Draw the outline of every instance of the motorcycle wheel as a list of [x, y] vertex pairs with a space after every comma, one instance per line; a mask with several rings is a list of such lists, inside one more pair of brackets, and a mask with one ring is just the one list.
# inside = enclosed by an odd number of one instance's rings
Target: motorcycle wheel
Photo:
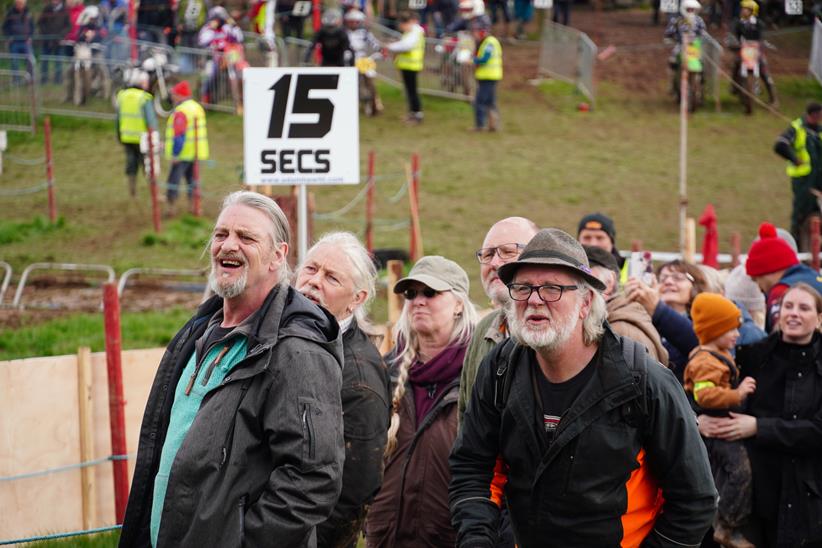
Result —
[[743, 89], [740, 97], [746, 114], [752, 114], [753, 106], [753, 100], [755, 84], [755, 78], [753, 74], [748, 74], [743, 81]]
[[173, 102], [169, 96], [163, 97], [159, 94], [154, 96], [154, 105], [155, 111], [159, 116], [163, 117], [167, 117], [173, 112], [174, 108]]
[[86, 68], [81, 68], [75, 73], [74, 86], [73, 102], [75, 106], [80, 106], [84, 104], [90, 87], [90, 77], [89, 72]]

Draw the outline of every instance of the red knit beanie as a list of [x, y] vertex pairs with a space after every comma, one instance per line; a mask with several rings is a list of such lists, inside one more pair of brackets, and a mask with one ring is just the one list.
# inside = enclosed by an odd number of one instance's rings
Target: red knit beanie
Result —
[[798, 258], [787, 242], [778, 237], [775, 226], [764, 221], [759, 228], [759, 239], [753, 243], [748, 253], [746, 264], [746, 272], [750, 277], [760, 276], [786, 269], [799, 263]]
[[192, 94], [189, 83], [185, 80], [183, 80], [171, 88], [171, 92], [181, 97], [186, 98], [191, 97]]

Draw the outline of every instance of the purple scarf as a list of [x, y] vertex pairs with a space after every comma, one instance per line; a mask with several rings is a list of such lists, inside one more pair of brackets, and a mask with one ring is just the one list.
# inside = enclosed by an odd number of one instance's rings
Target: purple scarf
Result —
[[460, 375], [468, 343], [448, 346], [428, 362], [415, 361], [409, 368], [409, 380], [412, 386], [415, 405], [416, 421], [418, 428], [436, 401], [450, 383]]

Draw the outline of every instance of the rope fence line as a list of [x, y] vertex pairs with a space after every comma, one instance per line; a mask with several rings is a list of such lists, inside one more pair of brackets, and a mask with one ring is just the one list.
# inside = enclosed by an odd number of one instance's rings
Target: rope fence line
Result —
[[96, 534], [122, 529], [122, 525], [116, 525], [70, 532], [36, 536], [10, 540], [0, 540], [0, 546], [4, 545], [21, 544], [42, 541], [53, 540], [78, 536]]
[[46, 160], [45, 156], [34, 158], [25, 158], [10, 154], [6, 154], [4, 159], [12, 163], [27, 166], [34, 166], [41, 165], [45, 164]]
[[4, 189], [0, 188], [0, 198], [11, 197], [15, 197], [28, 195], [37, 193], [47, 189], [49, 185], [49, 182], [44, 182], [37, 185], [30, 187], [26, 187], [14, 189]]
[[346, 204], [337, 210], [326, 213], [314, 213], [314, 218], [320, 220], [327, 220], [336, 219], [345, 215], [356, 205], [365, 198], [368, 191], [368, 184], [365, 184], [357, 194]]
[[59, 466], [38, 471], [30, 472], [8, 476], [0, 477], [0, 482], [7, 482], [44, 476], [73, 470], [80, 469], [116, 461], [127, 460], [136, 456], [136, 453], [121, 455], [114, 455], [74, 464]]

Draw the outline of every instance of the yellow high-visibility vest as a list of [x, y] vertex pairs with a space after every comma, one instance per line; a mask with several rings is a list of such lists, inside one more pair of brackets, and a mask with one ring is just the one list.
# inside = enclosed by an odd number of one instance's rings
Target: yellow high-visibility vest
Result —
[[794, 152], [801, 165], [795, 165], [789, 162], [786, 168], [786, 172], [789, 177], [796, 178], [803, 177], [810, 174], [812, 169], [810, 155], [807, 149], [807, 132], [802, 123], [802, 119], [798, 118], [791, 122], [791, 126], [795, 128], [796, 133], [794, 141]]
[[141, 135], [148, 131], [147, 125], [143, 111], [144, 105], [153, 101], [153, 96], [146, 91], [135, 87], [129, 87], [118, 92], [117, 97], [119, 124], [120, 141], [125, 144], [139, 144], [141, 139]]
[[165, 149], [166, 158], [173, 159], [173, 150], [174, 130], [173, 125], [174, 115], [178, 112], [184, 113], [187, 122], [184, 145], [177, 159], [181, 161], [193, 161], [195, 157], [195, 120], [197, 125], [197, 160], [205, 160], [209, 158], [209, 148], [208, 144], [205, 111], [194, 99], [188, 99], [177, 106], [167, 122]]
[[481, 56], [484, 52], [485, 48], [491, 48], [491, 56], [487, 62], [482, 65], [478, 65], [475, 71], [475, 78], [478, 80], [501, 80], [503, 76], [502, 57], [502, 50], [500, 42], [493, 36], [487, 36], [482, 42], [478, 48], [478, 52]]
[[397, 54], [394, 63], [397, 69], [418, 72], [423, 70], [424, 65], [425, 43], [425, 38], [424, 33], [419, 31], [419, 27], [415, 26], [412, 30], [402, 36], [403, 40], [407, 38], [410, 33], [415, 33], [417, 38], [415, 45], [411, 50]]

